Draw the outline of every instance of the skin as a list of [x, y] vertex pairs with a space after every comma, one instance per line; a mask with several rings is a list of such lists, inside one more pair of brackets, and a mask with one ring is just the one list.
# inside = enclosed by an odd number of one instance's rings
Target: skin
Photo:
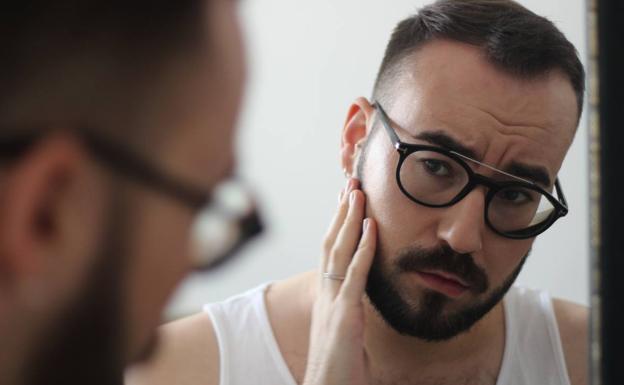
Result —
[[[140, 355], [153, 337], [156, 326], [161, 322], [162, 309], [175, 288], [191, 268], [190, 260], [186, 259], [190, 226], [195, 213], [179, 202], [130, 180], [120, 179], [109, 169], [95, 162], [86, 148], [70, 134], [49, 134], [23, 157], [0, 171], [0, 332], [0, 376], [6, 384], [19, 383], [19, 372], [28, 369], [29, 356], [44, 342], [42, 337], [48, 325], [62, 316], [68, 305], [79, 296], [98, 253], [111, 200], [111, 188], [114, 179], [131, 204], [132, 220], [124, 257], [125, 271], [118, 277], [123, 289], [124, 336], [121, 360], [132, 361]], [[163, 104], [153, 117], [160, 125], [153, 130], [168, 136], [147, 159], [164, 172], [187, 184], [201, 187], [208, 192], [231, 171], [234, 164], [234, 127], [241, 99], [244, 79], [244, 60], [235, 3], [228, 0], [206, 1], [206, 15], [201, 46], [184, 68], [170, 68], [162, 83], [168, 92], [158, 101]], [[168, 134], [175, 127], [175, 135]]]
[[[467, 332], [447, 341], [431, 343], [400, 335], [386, 325], [365, 300], [345, 301], [355, 295], [349, 281], [367, 276], [371, 253], [359, 250], [374, 248], [388, 264], [396, 251], [415, 242], [427, 248], [446, 243], [457, 252], [471, 254], [475, 263], [487, 273], [491, 288], [499, 286], [519, 264], [534, 240], [510, 240], [494, 234], [485, 224], [483, 218], [485, 188], [477, 188], [456, 205], [442, 209], [427, 208], [408, 201], [399, 190], [394, 179], [397, 156], [384, 132], [373, 135], [363, 173], [366, 196], [352, 184], [347, 190], [356, 190], [352, 202], [343, 197], [324, 243], [320, 270], [348, 274], [344, 286], [319, 280], [319, 271], [309, 272], [271, 285], [266, 294], [268, 314], [280, 350], [297, 384], [404, 384], [407, 378], [420, 384], [495, 383], [501, 366], [505, 335], [502, 303], [498, 305]], [[393, 88], [394, 99], [384, 106], [400, 138], [409, 143], [420, 143], [413, 136], [430, 127], [443, 131], [474, 151], [479, 160], [502, 170], [512, 161], [544, 167], [553, 181], [575, 134], [578, 115], [574, 93], [568, 80], [557, 70], [537, 79], [522, 80], [501, 72], [487, 62], [476, 48], [450, 41], [434, 41], [419, 50], [409, 63], [405, 75]], [[164, 345], [152, 362], [135, 370], [128, 384], [218, 384], [218, 345], [208, 317], [203, 313], [165, 326], [161, 329]], [[564, 301], [553, 300], [570, 378], [573, 385], [587, 384], [587, 308]], [[359, 98], [350, 108], [342, 135], [341, 156], [343, 168], [353, 175], [365, 140], [369, 137], [375, 120], [375, 111], [367, 99]], [[422, 282], [406, 278], [400, 287], [412, 297], [422, 293]], [[369, 217], [374, 225], [362, 233], [362, 219]], [[471, 303], [471, 294], [457, 298], [455, 305]], [[311, 337], [301, 332], [302, 326], [311, 329]], [[373, 229], [377, 240], [375, 245], [370, 240]], [[491, 176], [487, 168], [475, 171]], [[359, 234], [365, 234], [358, 247]], [[325, 341], [322, 347], [313, 341]]]
[[[210, 29], [207, 34], [212, 37], [206, 56], [197, 66], [196, 71], [188, 76], [181, 71], [175, 79], [174, 103], [168, 119], [164, 122], [165, 126], [176, 127], [176, 131], [162, 156], [164, 170], [208, 191], [231, 173], [235, 163], [234, 146], [234, 129], [241, 99], [244, 76], [242, 41], [238, 23], [235, 3], [228, 0], [208, 1], [209, 7], [207, 24]], [[186, 276], [190, 268], [189, 261], [180, 256], [188, 255], [187, 251], [190, 227], [195, 213], [180, 207], [179, 203], [153, 193], [142, 192], [142, 205], [135, 215], [137, 231], [130, 246], [131, 261], [128, 284], [130, 333], [133, 337], [130, 359], [138, 353], [152, 335], [154, 329], [160, 324], [162, 311], [175, 287]]]

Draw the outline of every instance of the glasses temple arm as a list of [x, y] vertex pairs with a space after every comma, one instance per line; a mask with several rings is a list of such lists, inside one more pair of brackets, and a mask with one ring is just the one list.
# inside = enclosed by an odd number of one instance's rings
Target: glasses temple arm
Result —
[[567, 210], [568, 208], [568, 206], [567, 201], [560, 185], [559, 179], [557, 178], [556, 177], [555, 184], [556, 191], [560, 202]]
[[373, 102], [373, 107], [379, 112], [381, 122], [388, 135], [389, 135], [393, 145], [398, 148], [399, 143], [400, 145], [400, 140], [398, 136], [394, 130], [389, 124], [389, 119], [387, 115], [384, 110], [378, 102]]

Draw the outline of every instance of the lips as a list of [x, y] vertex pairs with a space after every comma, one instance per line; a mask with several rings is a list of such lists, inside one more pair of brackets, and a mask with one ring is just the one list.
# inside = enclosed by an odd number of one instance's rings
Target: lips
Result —
[[450, 297], [455, 298], [459, 297], [470, 289], [469, 285], [459, 278], [449, 273], [440, 271], [427, 271], [423, 270], [421, 271], [416, 271], [415, 273], [424, 286]]

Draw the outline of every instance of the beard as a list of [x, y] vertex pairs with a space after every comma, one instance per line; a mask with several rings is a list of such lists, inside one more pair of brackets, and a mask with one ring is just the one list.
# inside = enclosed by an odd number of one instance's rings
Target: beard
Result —
[[122, 195], [117, 193], [109, 210], [109, 214], [98, 255], [80, 293], [47, 330], [33, 358], [25, 369], [25, 385], [57, 384], [72, 385], [110, 385], [123, 383], [124, 353], [125, 349], [123, 321], [122, 286], [124, 279], [124, 259], [127, 242], [128, 213], [130, 209], [127, 199], [123, 199]]
[[[427, 249], [413, 245], [398, 252], [391, 269], [383, 265], [384, 258], [377, 252], [373, 260], [369, 273], [366, 288], [366, 294], [370, 303], [386, 324], [402, 335], [412, 336], [426, 341], [437, 342], [448, 340], [468, 330], [487, 314], [497, 304], [501, 301], [520, 273], [530, 251], [523, 258], [520, 263], [501, 285], [491, 290], [487, 274], [476, 265], [471, 255], [455, 253], [447, 244], [434, 249]], [[425, 269], [439, 270], [454, 274], [468, 284], [472, 294], [481, 298], [462, 308], [450, 310], [454, 305], [453, 300], [438, 292], [427, 289], [422, 290], [419, 298], [405, 298], [404, 295], [409, 291], [399, 285], [402, 276]], [[380, 130], [379, 124], [375, 124], [365, 142], [357, 160], [356, 171], [361, 183], [361, 189], [365, 191], [364, 171], [370, 146]]]
[[[504, 281], [501, 285], [491, 290], [486, 273], [476, 265], [469, 254], [460, 254], [453, 251], [448, 245], [433, 249], [426, 249], [415, 246], [409, 247], [399, 252], [391, 269], [387, 270], [383, 264], [383, 259], [378, 253], [374, 258], [368, 277], [366, 292], [368, 298], [373, 307], [387, 324], [399, 333], [432, 342], [445, 341], [467, 331], [481, 319], [497, 304], [501, 301], [519, 274], [529, 254], [525, 255], [519, 265]], [[419, 298], [404, 298], [408, 291], [400, 286], [401, 276], [425, 269], [434, 269], [454, 274], [469, 286], [469, 291], [474, 295], [481, 298], [458, 309], [448, 310], [453, 304], [451, 298], [433, 290], [423, 289]]]

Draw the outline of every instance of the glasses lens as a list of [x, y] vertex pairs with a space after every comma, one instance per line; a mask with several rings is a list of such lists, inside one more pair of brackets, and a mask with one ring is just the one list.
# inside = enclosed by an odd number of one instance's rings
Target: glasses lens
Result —
[[198, 214], [192, 229], [191, 238], [191, 256], [198, 269], [203, 269], [214, 266], [233, 254], [243, 243], [261, 232], [262, 228], [252, 196], [246, 189], [243, 184], [236, 180], [230, 180], [221, 184], [214, 190], [211, 203]]
[[526, 237], [536, 234], [549, 222], [556, 213], [554, 205], [539, 191], [520, 186], [511, 186], [498, 191], [492, 199], [488, 208], [488, 219], [493, 227], [500, 232], [511, 236]]
[[452, 201], [462, 190], [467, 185], [469, 178], [467, 171], [455, 160], [441, 153], [433, 151], [416, 151], [407, 156], [401, 167], [399, 176], [402, 187], [410, 196], [420, 202], [431, 205], [445, 205]]

